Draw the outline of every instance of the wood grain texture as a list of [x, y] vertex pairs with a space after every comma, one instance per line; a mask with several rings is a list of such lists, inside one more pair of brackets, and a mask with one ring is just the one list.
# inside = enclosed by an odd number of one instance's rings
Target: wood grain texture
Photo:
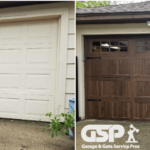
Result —
[[[137, 51], [136, 41], [142, 39], [137, 36], [132, 36], [125, 39], [123, 35], [120, 39], [113, 37], [111, 41], [119, 41], [124, 40], [128, 41], [128, 51], [124, 52], [118, 51], [120, 52], [112, 52], [92, 51], [92, 45], [91, 45], [94, 40], [97, 41], [111, 40], [107, 36], [103, 37], [97, 36], [89, 36], [85, 38], [85, 57], [101, 57], [101, 59], [85, 59], [85, 94], [86, 110], [85, 115], [86, 113], [86, 118], [91, 119], [105, 119], [128, 120], [134, 120], [149, 121], [150, 119], [150, 59], [150, 52], [146, 51], [140, 52]], [[146, 40], [150, 37], [146, 36], [145, 35], [144, 40]], [[91, 99], [91, 101], [87, 101], [87, 99]], [[92, 101], [92, 99], [96, 100], [98, 101]]]

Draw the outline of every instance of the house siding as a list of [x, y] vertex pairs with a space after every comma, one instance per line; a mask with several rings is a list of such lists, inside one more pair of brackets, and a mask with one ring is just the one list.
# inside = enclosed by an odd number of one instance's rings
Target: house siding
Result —
[[67, 67], [66, 72], [67, 70], [66, 77], [66, 82], [65, 103], [65, 112], [68, 112], [69, 110], [69, 103], [68, 99], [71, 98], [75, 98], [75, 35], [76, 37], [75, 32], [75, 16], [74, 9], [75, 9], [73, 5], [69, 5], [69, 18], [68, 35], [68, 41], [67, 58]]

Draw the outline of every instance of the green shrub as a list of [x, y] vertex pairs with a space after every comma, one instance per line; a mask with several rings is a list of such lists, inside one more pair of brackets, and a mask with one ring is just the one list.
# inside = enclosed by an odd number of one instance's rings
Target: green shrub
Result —
[[[52, 139], [55, 135], [58, 136], [58, 132], [61, 132], [62, 135], [67, 134], [68, 136], [69, 132], [69, 127], [70, 129], [74, 128], [74, 109], [69, 115], [69, 111], [68, 113], [61, 113], [60, 115], [56, 115], [55, 114], [54, 119], [51, 119], [52, 114], [51, 112], [46, 114], [47, 118], [48, 116], [50, 120], [50, 124], [49, 124], [45, 126], [43, 131], [45, 131], [47, 128], [49, 132], [52, 132], [51, 137], [52, 135]], [[60, 118], [63, 117], [64, 119], [64, 120], [61, 124]]]
[[88, 7], [92, 7], [101, 6], [110, 5], [110, 0], [105, 0], [102, 2], [97, 2], [96, 0], [90, 1], [92, 0], [87, 0], [87, 2], [82, 3], [84, 2], [79, 2], [79, 0], [76, 0], [75, 3], [75, 7], [78, 8]]

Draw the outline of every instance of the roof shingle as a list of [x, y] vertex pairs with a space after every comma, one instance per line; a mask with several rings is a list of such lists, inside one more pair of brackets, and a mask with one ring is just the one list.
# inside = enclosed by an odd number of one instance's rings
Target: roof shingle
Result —
[[103, 13], [101, 14], [106, 13], [121, 13], [125, 12], [123, 13], [132, 12], [150, 12], [150, 1], [146, 1], [148, 2], [134, 3], [125, 4], [115, 5], [103, 6], [91, 7], [81, 8], [77, 8], [76, 12], [77, 16], [79, 14], [99, 14]]

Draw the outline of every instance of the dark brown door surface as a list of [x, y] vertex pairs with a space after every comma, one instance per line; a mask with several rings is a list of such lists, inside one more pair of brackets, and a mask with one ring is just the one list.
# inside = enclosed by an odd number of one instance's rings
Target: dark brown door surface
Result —
[[100, 119], [139, 120], [150, 120], [150, 38], [147, 36], [117, 36], [89, 36], [85, 37], [85, 89], [86, 119]]

